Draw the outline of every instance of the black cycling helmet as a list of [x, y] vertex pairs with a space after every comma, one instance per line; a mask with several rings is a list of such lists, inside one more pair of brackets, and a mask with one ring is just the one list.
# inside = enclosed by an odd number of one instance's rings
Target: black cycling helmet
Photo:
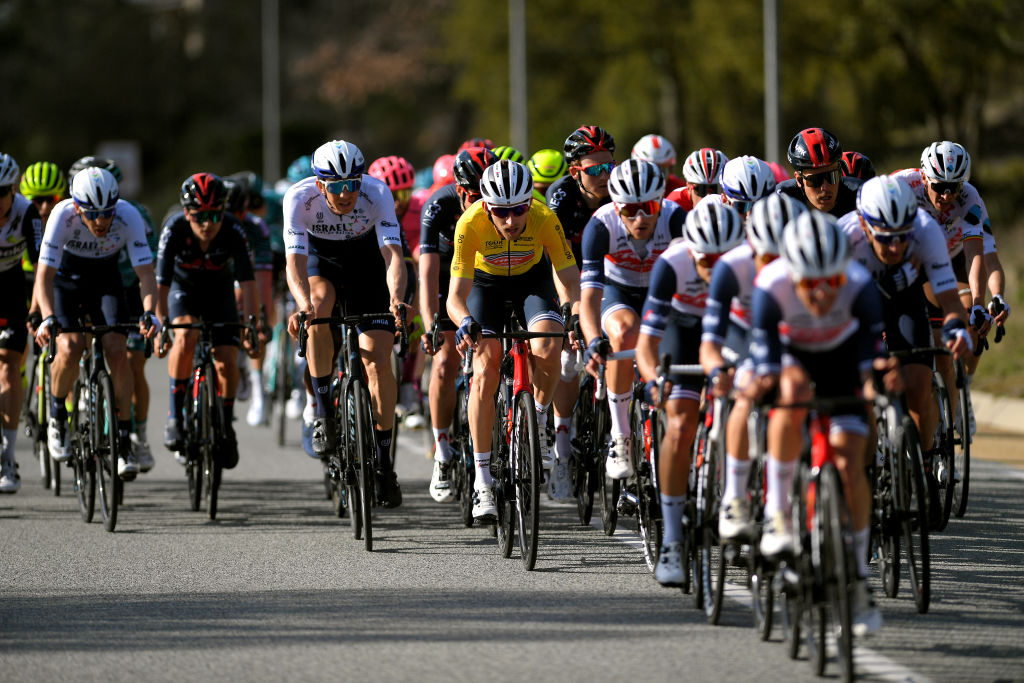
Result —
[[800, 132], [791, 140], [787, 152], [788, 159], [792, 167], [798, 171], [809, 171], [829, 166], [840, 161], [843, 153], [842, 147], [836, 137], [823, 128], [809, 128]]
[[840, 168], [844, 176], [851, 176], [866, 181], [876, 176], [876, 172], [870, 159], [861, 153], [853, 151], [846, 151], [842, 155]]
[[234, 176], [226, 176], [222, 181], [225, 191], [226, 196], [225, 203], [225, 209], [229, 212], [237, 215], [243, 213], [248, 207], [248, 192], [246, 184], [238, 178]]
[[248, 196], [249, 204], [248, 209], [258, 209], [262, 207], [264, 203], [264, 199], [262, 193], [264, 184], [261, 176], [254, 172], [249, 170], [245, 170], [231, 174], [228, 178], [232, 178], [237, 180], [245, 186]]
[[69, 180], [73, 178], [78, 172], [86, 168], [91, 167], [101, 168], [110, 172], [119, 183], [122, 181], [122, 174], [119, 167], [115, 161], [111, 159], [89, 155], [81, 158], [72, 164], [69, 170]]
[[211, 173], [201, 172], [193, 175], [186, 179], [181, 186], [180, 199], [181, 205], [185, 208], [199, 211], [212, 210], [220, 211], [225, 208], [227, 193], [224, 182], [217, 176]]
[[609, 133], [599, 126], [582, 126], [571, 133], [567, 138], [564, 145], [564, 154], [567, 164], [571, 164], [586, 156], [599, 151], [606, 151], [613, 154], [615, 150], [615, 144], [614, 139]]
[[493, 151], [482, 146], [465, 148], [456, 155], [453, 168], [453, 173], [456, 185], [474, 193], [480, 193], [480, 181], [483, 173], [486, 168], [499, 160]]

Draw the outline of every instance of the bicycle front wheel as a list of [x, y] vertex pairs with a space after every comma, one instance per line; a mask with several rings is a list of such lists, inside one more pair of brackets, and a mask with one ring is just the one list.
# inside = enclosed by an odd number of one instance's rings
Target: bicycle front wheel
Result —
[[107, 373], [100, 371], [93, 386], [91, 430], [98, 474], [101, 509], [105, 529], [110, 532], [114, 531], [116, 525], [122, 485], [117, 469], [117, 462], [119, 450], [118, 427], [115, 397], [111, 380]]
[[940, 373], [933, 372], [932, 394], [939, 411], [933, 450], [937, 454], [933, 460], [932, 471], [936, 478], [938, 509], [930, 512], [930, 520], [934, 531], [942, 531], [947, 525], [954, 505], [955, 491], [954, 479], [956, 436], [954, 429], [954, 417], [949, 394]]
[[821, 574], [825, 584], [833, 633], [837, 647], [837, 655], [842, 681], [853, 680], [852, 599], [856, 576], [849, 514], [846, 510], [838, 473], [833, 464], [825, 464], [820, 471], [817, 489], [815, 514], [822, 533], [816, 537], [822, 542], [817, 556], [821, 558], [822, 566]]
[[213, 366], [209, 365], [205, 369], [201, 382], [198, 400], [201, 407], [201, 442], [203, 446], [202, 475], [205, 486], [208, 518], [212, 520], [216, 518], [219, 488], [222, 472], [221, 460], [216, 453], [219, 435], [223, 433], [224, 428], [222, 424], [220, 403], [217, 398], [216, 387], [217, 378]]
[[[72, 395], [73, 401], [72, 419], [69, 427], [70, 433], [71, 463], [74, 477], [73, 484], [78, 500], [81, 517], [85, 523], [90, 523], [94, 516], [96, 492], [96, 476], [95, 463], [90, 447], [89, 424], [82, 424], [86, 416], [81, 415], [78, 407], [85, 388], [80, 381], [76, 381]], [[57, 467], [57, 463], [52, 464]]]
[[515, 492], [512, 480], [510, 458], [510, 446], [506, 439], [507, 427], [508, 405], [504, 390], [499, 389], [495, 407], [495, 417], [492, 434], [492, 470], [495, 503], [497, 511], [496, 526], [499, 553], [505, 558], [509, 558], [512, 552], [515, 529]]
[[453, 438], [450, 443], [454, 448], [454, 452], [451, 467], [451, 483], [455, 490], [455, 494], [459, 501], [461, 517], [463, 524], [467, 528], [473, 526], [474, 520], [472, 513], [472, 495], [474, 484], [475, 467], [471, 441], [468, 424], [468, 394], [465, 388], [459, 387], [456, 392], [455, 414], [451, 431]]
[[286, 409], [290, 398], [291, 384], [291, 352], [288, 334], [283, 328], [283, 326], [279, 326], [276, 343], [275, 358], [274, 396], [278, 411], [277, 416], [277, 444], [282, 448], [285, 444], [285, 435], [287, 422]]
[[959, 438], [954, 440], [954, 468], [949, 478], [954, 484], [953, 497], [953, 511], [957, 518], [962, 518], [966, 512], [969, 492], [970, 458], [970, 443], [972, 437], [970, 431], [970, 393], [966, 381], [966, 372], [962, 362], [956, 362], [956, 380], [959, 397], [957, 416], [961, 426]]
[[359, 483], [360, 501], [362, 517], [364, 546], [367, 551], [373, 551], [373, 541], [371, 512], [375, 499], [374, 464], [376, 453], [376, 445], [374, 437], [370, 398], [367, 388], [362, 382], [353, 382], [353, 391], [356, 397], [358, 464], [357, 474]]
[[927, 497], [921, 461], [920, 445], [915, 425], [909, 416], [903, 417], [898, 448], [892, 456], [894, 499], [901, 528], [911, 586], [918, 612], [923, 614], [928, 612], [930, 601], [930, 552], [928, 532]]
[[[363, 532], [363, 514], [361, 490], [359, 484], [358, 434], [357, 427], [358, 420], [356, 387], [353, 382], [346, 378], [342, 385], [342, 395], [338, 405], [339, 446], [340, 460], [340, 480], [334, 484], [340, 488], [336, 496], [341, 497], [340, 487], [344, 487], [345, 497], [349, 512], [351, 529], [355, 540], [361, 540]], [[339, 501], [336, 501], [336, 512]]]
[[520, 551], [524, 567], [528, 570], [533, 570], [536, 564], [539, 524], [539, 497], [541, 473], [540, 449], [535, 404], [532, 394], [526, 391], [521, 391], [516, 398], [515, 420], [511, 451], [512, 476], [515, 483], [515, 498]]

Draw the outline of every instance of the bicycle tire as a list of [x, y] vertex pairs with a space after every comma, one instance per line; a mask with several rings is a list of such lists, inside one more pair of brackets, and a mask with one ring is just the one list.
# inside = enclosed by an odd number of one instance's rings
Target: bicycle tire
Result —
[[956, 365], [956, 383], [959, 396], [958, 409], [962, 433], [954, 443], [953, 474], [950, 478], [954, 482], [953, 501], [953, 512], [957, 518], [962, 518], [966, 514], [968, 500], [970, 468], [970, 444], [972, 438], [970, 432], [970, 394], [966, 379], [966, 372], [962, 362], [958, 361]]
[[219, 489], [222, 473], [221, 459], [218, 455], [219, 438], [227, 427], [222, 422], [221, 404], [216, 391], [217, 376], [212, 363], [204, 367], [204, 375], [201, 387], [203, 391], [200, 397], [202, 408], [202, 430], [201, 440], [207, 447], [204, 454], [203, 465], [203, 476], [206, 492], [207, 514], [210, 520], [216, 519]]
[[469, 528], [474, 525], [472, 495], [475, 478], [475, 466], [471, 439], [468, 426], [468, 396], [465, 388], [459, 387], [456, 392], [455, 414], [450, 434], [455, 435], [450, 444], [456, 449], [452, 462], [452, 484], [455, 488], [455, 494], [460, 504], [460, 515], [464, 527]]
[[511, 451], [512, 474], [515, 485], [515, 496], [516, 518], [521, 559], [526, 570], [531, 571], [535, 568], [538, 549], [540, 506], [540, 494], [542, 471], [536, 410], [533, 395], [524, 389], [516, 397], [515, 421]]
[[617, 505], [621, 492], [622, 480], [609, 478], [606, 473], [606, 462], [609, 445], [604, 429], [596, 433], [598, 439], [597, 464], [597, 479], [601, 496], [602, 528], [606, 536], [613, 536], [617, 527], [618, 515]]
[[652, 518], [651, 501], [653, 492], [651, 462], [647, 459], [644, 428], [646, 417], [641, 401], [635, 395], [630, 408], [630, 456], [633, 461], [635, 476], [637, 501], [636, 516], [637, 532], [641, 540], [641, 548], [648, 571], [653, 572], [656, 566], [660, 550], [660, 535], [654, 527], [654, 522]]
[[510, 448], [506, 440], [508, 407], [505, 390], [499, 388], [495, 408], [495, 418], [492, 433], [492, 475], [497, 515], [495, 526], [499, 554], [506, 559], [511, 557], [513, 547], [516, 521], [515, 516], [514, 486], [511, 481]]
[[336, 485], [344, 488], [349, 511], [350, 527], [354, 540], [363, 540], [363, 514], [361, 490], [359, 485], [358, 462], [358, 445], [356, 395], [353, 382], [346, 377], [341, 384], [341, 398], [337, 405], [338, 412], [340, 477]]
[[577, 435], [571, 444], [570, 475], [572, 492], [576, 501], [577, 513], [581, 525], [588, 526], [592, 518], [593, 506], [593, 498], [588, 499], [591, 478], [589, 472], [592, 458], [591, 445], [596, 439], [593, 427], [595, 419], [593, 392], [593, 383], [585, 381], [580, 387], [578, 399], [572, 414], [571, 434]]
[[826, 463], [821, 469], [818, 476], [815, 517], [822, 533], [818, 536], [822, 546], [816, 554], [822, 561], [822, 576], [825, 582], [832, 631], [836, 644], [840, 677], [844, 682], [854, 679], [852, 620], [853, 591], [856, 579], [856, 573], [849, 513], [846, 509], [842, 491], [842, 484], [834, 464]]
[[[591, 397], [592, 404], [588, 430], [583, 438], [583, 449], [579, 466], [584, 480], [578, 495], [578, 513], [582, 511], [581, 522], [589, 526], [593, 518], [594, 505], [604, 477], [604, 461], [606, 457], [607, 434], [610, 418], [607, 401], [596, 401]], [[612, 523], [612, 532], [617, 521], [615, 519]], [[602, 529], [605, 525], [602, 511]], [[580, 438], [581, 432], [577, 431], [576, 436]], [[592, 397], [592, 388], [589, 393]]]
[[365, 384], [357, 378], [353, 383], [353, 392], [356, 397], [358, 463], [359, 465], [357, 472], [359, 484], [364, 546], [366, 551], [373, 551], [373, 536], [371, 511], [376, 499], [375, 492], [375, 469], [373, 465], [376, 459], [376, 448], [369, 392]]
[[73, 400], [72, 419], [69, 426], [70, 432], [69, 445], [71, 449], [71, 462], [73, 474], [73, 484], [79, 505], [80, 516], [85, 523], [91, 523], [94, 516], [96, 495], [95, 463], [90, 449], [88, 431], [90, 425], [82, 423], [82, 417], [79, 413], [78, 407], [83, 388], [81, 381], [76, 380], [72, 394]]
[[808, 660], [816, 676], [823, 676], [828, 659], [826, 644], [827, 616], [825, 607], [821, 605], [812, 605], [802, 611], [800, 630], [803, 636], [803, 640], [808, 650]]
[[798, 659], [800, 646], [802, 639], [801, 627], [802, 607], [800, 599], [789, 588], [784, 588], [780, 593], [780, 607], [781, 625], [783, 633], [783, 640], [789, 659]]
[[111, 380], [107, 372], [102, 370], [97, 374], [93, 388], [95, 394], [92, 398], [91, 421], [94, 447], [99, 483], [100, 505], [104, 528], [107, 532], [113, 532], [116, 527], [122, 484], [117, 471], [117, 461], [119, 449], [118, 427], [115, 396]]
[[936, 495], [928, 502], [937, 502], [938, 509], [930, 512], [929, 520], [933, 531], [942, 531], [946, 527], [953, 509], [954, 488], [952, 475], [954, 464], [954, 452], [955, 444], [954, 419], [948, 390], [940, 373], [934, 370], [932, 380], [932, 393], [938, 407], [938, 417], [933, 448], [935, 455], [931, 464], [933, 475], [943, 468], [946, 472], [945, 483], [938, 481], [937, 477], [932, 477], [936, 487]]
[[905, 416], [900, 426], [899, 446], [891, 462], [899, 465], [893, 469], [894, 495], [902, 532], [902, 538], [912, 593], [919, 613], [927, 613], [930, 602], [930, 553], [927, 517], [927, 498], [921, 461], [920, 445], [915, 425], [909, 416]]
[[[36, 445], [35, 450], [40, 467], [40, 476], [44, 488], [54, 490], [54, 495], [59, 497], [59, 485], [60, 481], [59, 464], [51, 459], [49, 454], [47, 434], [50, 397], [50, 377], [45, 365], [40, 362], [36, 364], [35, 381], [28, 389], [30, 395], [37, 395], [38, 399], [34, 402], [36, 407], [26, 416], [34, 426], [27, 430], [33, 438]], [[27, 402], [31, 405], [32, 401]]]
[[773, 575], [762, 567], [760, 570], [751, 572], [750, 577], [750, 587], [753, 611], [754, 625], [762, 641], [770, 640], [774, 618], [774, 591], [772, 585]]
[[287, 332], [282, 327], [278, 326], [278, 336], [275, 351], [275, 380], [274, 393], [278, 410], [277, 417], [277, 442], [279, 447], [285, 447], [285, 442], [287, 419], [286, 410], [290, 395], [291, 382], [289, 344]]

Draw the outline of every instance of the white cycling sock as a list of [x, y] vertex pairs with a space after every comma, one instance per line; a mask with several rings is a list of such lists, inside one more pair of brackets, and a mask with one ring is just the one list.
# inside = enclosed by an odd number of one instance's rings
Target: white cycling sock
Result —
[[627, 392], [620, 394], [615, 394], [609, 391], [608, 394], [608, 399], [611, 421], [610, 433], [614, 435], [630, 434], [629, 421], [629, 407], [632, 396], [632, 391]]
[[663, 545], [682, 541], [682, 533], [683, 523], [682, 518], [685, 507], [686, 495], [672, 496], [661, 494], [661, 505], [664, 527]]
[[570, 432], [572, 417], [565, 418], [555, 415], [555, 455], [557, 459], [563, 462], [568, 462], [571, 452], [571, 436]]
[[543, 436], [548, 425], [548, 408], [550, 407], [550, 403], [541, 405], [538, 401], [535, 405], [537, 419], [538, 433]]
[[434, 460], [443, 463], [449, 462], [452, 458], [450, 449], [449, 438], [449, 428], [442, 429], [432, 428], [435, 444]]
[[784, 462], [778, 460], [770, 454], [767, 463], [767, 487], [765, 507], [765, 517], [788, 510], [789, 495], [798, 461]]
[[250, 381], [252, 388], [252, 401], [262, 403], [263, 399], [264, 385], [262, 370], [252, 368], [249, 373]]
[[751, 464], [749, 460], [740, 460], [728, 454], [726, 456], [726, 486], [722, 498], [723, 505], [733, 500], [746, 497], [747, 485]]
[[474, 459], [476, 479], [475, 484], [476, 488], [489, 488], [493, 486], [493, 481], [490, 469], [491, 451], [485, 452], [474, 452]]
[[868, 575], [868, 569], [867, 554], [869, 550], [870, 538], [870, 525], [854, 532], [854, 549], [855, 553], [858, 578], [866, 578]]

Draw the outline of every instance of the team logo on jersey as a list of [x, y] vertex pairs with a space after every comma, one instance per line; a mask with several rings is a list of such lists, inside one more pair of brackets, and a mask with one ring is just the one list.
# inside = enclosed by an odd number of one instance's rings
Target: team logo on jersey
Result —
[[318, 223], [322, 223], [324, 219], [324, 215], [322, 211], [318, 211], [316, 214], [316, 220]]

